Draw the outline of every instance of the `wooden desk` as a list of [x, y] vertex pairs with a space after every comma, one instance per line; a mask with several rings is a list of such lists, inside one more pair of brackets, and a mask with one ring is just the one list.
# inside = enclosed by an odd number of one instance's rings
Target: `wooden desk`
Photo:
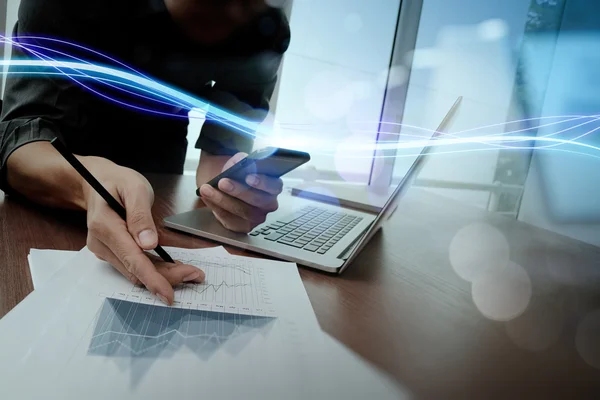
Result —
[[[600, 249], [511, 220], [496, 216], [414, 189], [403, 201], [389, 224], [377, 235], [343, 276], [333, 276], [302, 268], [301, 275], [322, 329], [370, 362], [390, 374], [418, 398], [600, 398], [600, 365], [590, 366], [579, 353], [600, 364], [600, 326], [598, 318], [581, 322], [595, 310], [600, 310]], [[504, 234], [510, 246], [510, 259], [524, 268], [530, 277], [533, 294], [529, 307], [523, 315], [508, 323], [493, 321], [483, 316], [475, 305], [471, 295], [471, 284], [461, 279], [454, 271], [449, 260], [449, 246], [458, 230], [475, 222], [487, 222]], [[0, 316], [4, 315], [33, 289], [27, 262], [28, 248], [80, 249], [85, 244], [85, 220], [82, 214], [43, 209], [0, 197]], [[195, 207], [194, 179], [190, 177], [157, 175], [149, 177], [156, 191], [155, 216], [159, 218]], [[207, 247], [214, 243], [164, 230], [161, 239], [162, 244], [186, 247]], [[599, 340], [585, 340], [594, 333]], [[526, 348], [545, 347], [534, 351]]]

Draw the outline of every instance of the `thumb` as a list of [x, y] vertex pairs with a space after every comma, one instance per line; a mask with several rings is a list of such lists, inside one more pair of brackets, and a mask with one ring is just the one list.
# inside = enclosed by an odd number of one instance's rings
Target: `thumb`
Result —
[[140, 248], [147, 250], [154, 249], [158, 244], [158, 237], [157, 230], [152, 217], [151, 210], [154, 195], [152, 189], [148, 183], [141, 185], [133, 185], [124, 191], [122, 198], [126, 209], [127, 223], [128, 230]]

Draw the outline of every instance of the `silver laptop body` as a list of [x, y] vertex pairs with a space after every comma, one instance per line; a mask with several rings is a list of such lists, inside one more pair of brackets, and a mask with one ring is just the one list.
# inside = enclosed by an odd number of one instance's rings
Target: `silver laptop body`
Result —
[[[280, 209], [268, 215], [266, 221], [249, 234], [243, 234], [232, 232], [224, 228], [207, 208], [198, 209], [165, 218], [164, 222], [167, 227], [218, 242], [333, 273], [342, 273], [395, 210], [398, 202], [422, 167], [431, 146], [426, 146], [418, 157], [386, 203], [377, 214], [292, 196], [288, 193], [282, 194], [279, 198]], [[444, 131], [459, 105], [460, 97], [454, 104], [441, 123], [433, 137], [434, 138]]]

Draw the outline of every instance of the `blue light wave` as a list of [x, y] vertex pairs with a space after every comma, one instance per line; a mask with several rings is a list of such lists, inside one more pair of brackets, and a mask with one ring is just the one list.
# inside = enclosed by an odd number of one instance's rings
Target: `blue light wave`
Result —
[[[205, 118], [216, 121], [254, 139], [278, 139], [271, 126], [249, 120], [153, 79], [115, 59], [89, 48], [57, 39], [29, 36], [18, 38], [59, 43], [81, 49], [117, 64], [125, 69], [89, 62], [52, 48], [36, 44], [27, 44], [0, 35], [0, 41], [19, 47], [38, 59], [22, 59], [0, 60], [0, 67], [11, 67], [7, 74], [62, 76], [72, 80], [83, 87], [108, 100], [124, 106], [168, 117], [187, 118], [192, 109], [202, 109], [206, 114]], [[425, 147], [454, 147], [462, 145], [480, 145], [485, 147], [470, 149], [456, 149], [436, 153], [441, 154], [503, 149], [516, 150], [554, 150], [600, 158], [600, 147], [582, 142], [582, 139], [600, 130], [600, 125], [570, 139], [560, 139], [557, 135], [600, 121], [600, 115], [567, 115], [525, 119], [488, 125], [451, 133], [439, 133], [438, 139], [422, 139], [422, 135], [414, 135], [405, 130], [412, 130], [434, 134], [434, 130], [406, 124], [374, 121], [357, 121], [356, 124], [377, 123], [385, 127], [402, 127], [402, 133], [381, 131], [389, 136], [400, 136], [398, 140], [373, 142], [372, 137], [343, 144], [344, 157], [364, 157], [373, 158], [378, 152], [416, 150], [415, 154], [376, 155], [381, 158], [415, 156]], [[318, 155], [339, 156], [340, 144], [338, 140], [320, 139], [336, 132], [335, 128], [327, 130], [320, 128], [319, 140], [312, 138], [303, 142], [303, 149]], [[85, 84], [83, 80], [92, 81], [134, 97], [180, 110], [176, 113], [151, 109], [122, 101]], [[460, 135], [513, 124], [552, 119], [556, 121], [501, 133], [464, 137]], [[541, 136], [516, 134], [582, 120], [581, 123]], [[279, 124], [293, 133], [315, 132], [314, 126], [301, 124]], [[557, 148], [571, 145], [574, 150]], [[61, 56], [57, 59], [49, 54]]]

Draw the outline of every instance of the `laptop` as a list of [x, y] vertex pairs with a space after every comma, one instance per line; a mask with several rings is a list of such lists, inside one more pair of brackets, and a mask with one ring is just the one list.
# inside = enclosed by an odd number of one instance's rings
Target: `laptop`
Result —
[[[406, 193], [411, 183], [422, 168], [431, 146], [426, 146], [381, 209], [377, 212], [370, 212], [288, 195], [281, 195], [279, 199], [280, 206], [278, 210], [268, 215], [266, 222], [258, 226], [249, 235], [232, 232], [224, 228], [215, 218], [209, 209], [203, 208], [165, 218], [164, 222], [166, 227], [236, 247], [333, 273], [341, 273], [346, 269], [374, 235], [396, 210], [399, 199]], [[451, 108], [432, 137], [435, 140], [446, 128], [460, 103], [460, 97]]]

